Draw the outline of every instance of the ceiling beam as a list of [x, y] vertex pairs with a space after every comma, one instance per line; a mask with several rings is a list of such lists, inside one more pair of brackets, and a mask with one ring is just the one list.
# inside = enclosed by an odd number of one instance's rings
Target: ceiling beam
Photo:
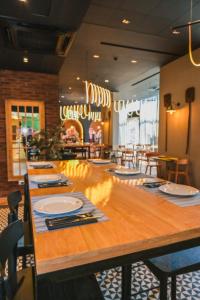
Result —
[[101, 42], [102, 46], [103, 45], [114, 47], [122, 48], [126, 49], [130, 49], [135, 50], [142, 51], [146, 52], [159, 54], [172, 56], [177, 57], [181, 56], [181, 54], [170, 52], [158, 50], [146, 48], [143, 48], [132, 46], [120, 44], [111, 43], [107, 42]]
[[160, 72], [156, 72], [158, 73], [155, 73], [143, 79], [132, 84], [131, 86], [134, 86], [147, 80], [159, 74], [160, 74]]

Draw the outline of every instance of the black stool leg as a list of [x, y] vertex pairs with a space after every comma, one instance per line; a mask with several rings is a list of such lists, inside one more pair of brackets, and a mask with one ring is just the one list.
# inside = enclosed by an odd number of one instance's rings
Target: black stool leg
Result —
[[131, 298], [131, 278], [132, 266], [130, 265], [125, 265], [127, 266], [122, 266], [122, 300], [130, 300]]
[[162, 276], [164, 277], [160, 278], [160, 300], [167, 300], [167, 278], [166, 276]]
[[171, 300], [176, 300], [176, 275], [172, 275], [171, 280]]

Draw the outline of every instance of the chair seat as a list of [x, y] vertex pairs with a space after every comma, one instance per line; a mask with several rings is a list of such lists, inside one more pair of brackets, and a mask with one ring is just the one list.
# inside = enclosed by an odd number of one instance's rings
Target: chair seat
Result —
[[169, 254], [154, 258], [147, 261], [147, 266], [149, 262], [149, 264], [152, 265], [158, 269], [159, 271], [170, 274], [171, 273], [182, 273], [189, 272], [189, 271], [185, 269], [190, 268], [191, 268], [191, 272], [195, 267], [195, 265], [198, 269], [200, 266], [200, 246], [196, 247], [195, 247], [185, 250], [184, 250]]
[[33, 281], [34, 273], [34, 269], [29, 267], [17, 272], [17, 277], [19, 285], [18, 291], [17, 292], [13, 300], [26, 300], [24, 299], [31, 300], [35, 300], [34, 293], [34, 288], [33, 284], [34, 280]]

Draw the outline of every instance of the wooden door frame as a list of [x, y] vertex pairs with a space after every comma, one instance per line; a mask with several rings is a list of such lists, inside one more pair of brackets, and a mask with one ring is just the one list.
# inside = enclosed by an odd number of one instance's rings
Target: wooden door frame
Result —
[[22, 99], [24, 100], [14, 99], [6, 99], [5, 102], [5, 109], [6, 129], [6, 142], [7, 162], [7, 171], [8, 181], [17, 181], [23, 178], [21, 177], [23, 176], [14, 176], [13, 173], [13, 157], [11, 151], [13, 151], [12, 147], [11, 146], [11, 136], [12, 132], [11, 119], [11, 113], [12, 115], [11, 107], [15, 105], [16, 106], [20, 106], [20, 102], [22, 105], [25, 104], [25, 106], [33, 106], [34, 102], [36, 105], [34, 106], [39, 106], [40, 125], [40, 129], [45, 129], [45, 105], [44, 101], [38, 100], [28, 100]]

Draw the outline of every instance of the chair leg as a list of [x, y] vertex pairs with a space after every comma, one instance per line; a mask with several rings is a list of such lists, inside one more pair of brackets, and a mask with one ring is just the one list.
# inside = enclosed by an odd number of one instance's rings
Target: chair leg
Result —
[[175, 178], [175, 183], [178, 183], [178, 173], [176, 171]]
[[149, 165], [146, 166], [145, 174], [147, 174], [148, 169]]
[[163, 276], [164, 277], [160, 278], [160, 300], [167, 300], [167, 277]]
[[176, 300], [176, 275], [172, 275], [171, 280], [171, 300]]

